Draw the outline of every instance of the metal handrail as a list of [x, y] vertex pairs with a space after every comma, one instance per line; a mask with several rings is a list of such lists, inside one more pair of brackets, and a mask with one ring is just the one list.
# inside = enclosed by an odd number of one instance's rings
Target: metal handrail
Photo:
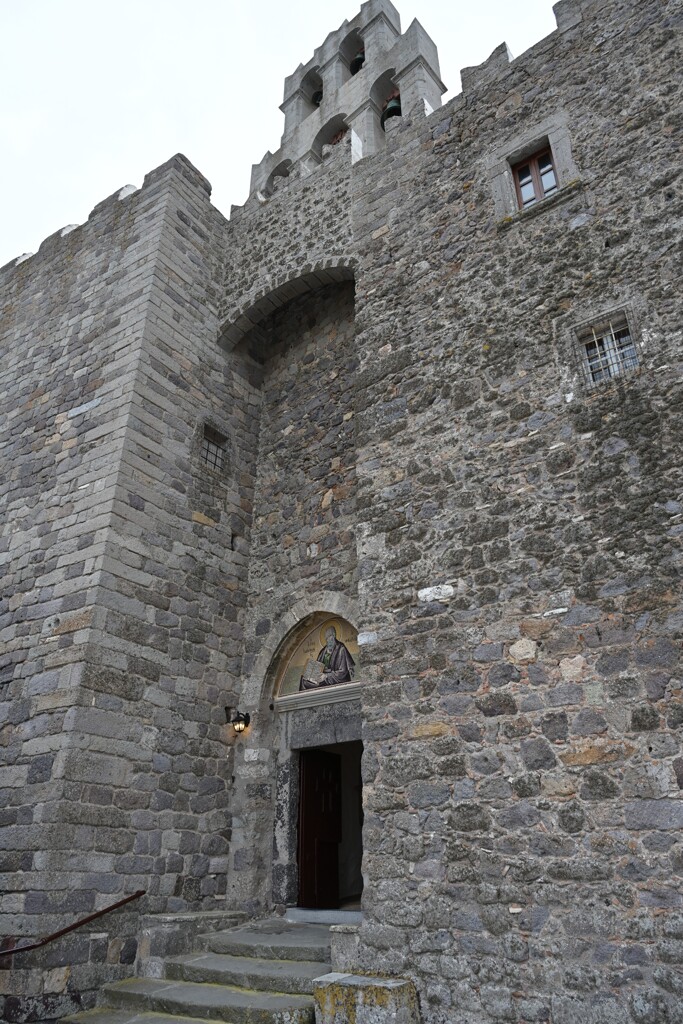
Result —
[[15, 946], [6, 950], [0, 950], [0, 957], [8, 956], [26, 952], [40, 948], [61, 937], [97, 919], [102, 916], [123, 906], [145, 895], [145, 890], [138, 890], [133, 894], [72, 924], [34, 943], [23, 946]]

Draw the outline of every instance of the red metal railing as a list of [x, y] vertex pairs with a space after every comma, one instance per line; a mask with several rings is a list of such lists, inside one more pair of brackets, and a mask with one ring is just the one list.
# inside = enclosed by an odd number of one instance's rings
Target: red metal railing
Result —
[[133, 894], [70, 925], [36, 942], [22, 946], [15, 946], [6, 950], [0, 950], [0, 957], [5, 957], [38, 949], [67, 934], [139, 898], [145, 894], [145, 890], [139, 890]]

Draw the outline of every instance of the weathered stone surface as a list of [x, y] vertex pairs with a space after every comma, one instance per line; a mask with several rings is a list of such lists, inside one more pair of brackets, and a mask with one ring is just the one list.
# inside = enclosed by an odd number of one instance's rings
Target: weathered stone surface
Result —
[[656, 730], [659, 726], [659, 714], [656, 708], [648, 704], [643, 704], [633, 709], [631, 716], [631, 729], [634, 731], [645, 731]]
[[496, 694], [489, 694], [476, 700], [475, 704], [485, 717], [494, 717], [502, 715], [513, 715], [517, 713], [517, 705], [513, 697], [507, 693], [500, 693]]
[[626, 804], [624, 814], [625, 823], [627, 827], [635, 830], [650, 829], [656, 829], [671, 830], [683, 827], [683, 802], [679, 800], [667, 799], [653, 801], [649, 800], [631, 801]]
[[532, 661], [536, 658], [537, 648], [537, 643], [533, 640], [524, 638], [511, 645], [509, 653], [512, 658], [518, 662]]
[[565, 831], [571, 833], [576, 833], [582, 831], [585, 823], [585, 814], [582, 805], [576, 802], [571, 802], [559, 810], [558, 815], [558, 820], [561, 828]]
[[522, 757], [527, 768], [531, 770], [546, 769], [554, 767], [556, 763], [556, 757], [552, 749], [546, 740], [540, 737], [535, 739], [522, 740], [521, 751]]
[[[511, 63], [503, 49], [464, 77], [466, 92], [429, 116], [413, 100], [377, 139], [375, 155], [354, 161], [351, 131], [333, 146], [318, 137], [334, 88], [310, 115], [312, 154], [271, 180], [227, 221], [210, 205], [208, 182], [181, 156], [151, 174], [139, 192], [100, 203], [85, 226], [46, 241], [36, 256], [1, 271], [3, 439], [0, 629], [0, 818], [6, 857], [2, 934], [43, 935], [140, 886], [146, 912], [240, 907], [254, 914], [296, 902], [299, 750], [362, 741], [364, 915], [353, 969], [361, 975], [401, 974], [414, 980], [425, 1024], [535, 1020], [564, 1024], [680, 1019], [683, 994], [675, 970], [681, 897], [681, 611], [680, 260], [678, 9], [656, 0], [561, 0], [557, 31]], [[139, 911], [131, 909], [13, 972], [2, 1013], [44, 1020], [91, 1001], [102, 982], [131, 972]], [[310, 628], [318, 612], [345, 618], [361, 633], [353, 700], [282, 712], [273, 693], [278, 670], [296, 628]], [[627, 315], [640, 365], [631, 372], [593, 382], [581, 333]], [[556, 161], [557, 193], [518, 211], [510, 164], [548, 141]], [[334, 33], [293, 81], [292, 103], [308, 70], [345, 74]], [[364, 73], [343, 82], [359, 101], [338, 116], [377, 116]], [[388, 61], [405, 100], [424, 66], [400, 67], [403, 42]], [[221, 471], [201, 460], [205, 425], [226, 440]], [[365, 40], [369, 52], [392, 32], [394, 13], [384, 8]], [[250, 730], [238, 738], [226, 724], [225, 708], [250, 711]]]
[[596, 769], [589, 769], [584, 776], [584, 781], [580, 791], [580, 794], [583, 799], [590, 801], [607, 799], [611, 799], [619, 795], [619, 787], [615, 780], [606, 773]]
[[473, 803], [463, 803], [456, 806], [451, 814], [451, 825], [456, 831], [469, 832], [486, 830], [490, 825], [490, 816], [488, 811], [480, 805]]
[[572, 721], [571, 733], [575, 735], [586, 736], [599, 734], [607, 732], [608, 726], [606, 721], [603, 715], [597, 711], [593, 709], [586, 708], [579, 712]]
[[442, 603], [446, 602], [454, 595], [455, 591], [451, 585], [447, 584], [440, 584], [435, 586], [422, 589], [418, 591], [418, 600], [425, 603], [437, 602]]
[[629, 743], [605, 742], [596, 741], [579, 745], [578, 743], [571, 749], [561, 754], [561, 759], [565, 765], [570, 766], [600, 764], [619, 762], [626, 760], [634, 753], [636, 748]]
[[420, 1017], [415, 986], [409, 981], [392, 978], [368, 977], [336, 972], [319, 977], [314, 992], [316, 1007], [316, 1019], [322, 1024], [342, 1024], [350, 1020], [364, 1021], [368, 1024], [420, 1024]]
[[568, 715], [564, 712], [557, 712], [545, 716], [541, 722], [541, 727], [544, 734], [549, 740], [566, 740], [569, 730], [568, 721]]

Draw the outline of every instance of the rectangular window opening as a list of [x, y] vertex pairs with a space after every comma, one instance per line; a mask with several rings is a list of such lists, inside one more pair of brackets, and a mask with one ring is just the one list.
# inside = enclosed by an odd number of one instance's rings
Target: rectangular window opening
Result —
[[631, 334], [631, 330], [624, 316], [590, 328], [579, 335], [583, 348], [589, 381], [594, 384], [622, 375], [638, 367], [639, 363], [638, 353]]
[[520, 209], [525, 209], [555, 193], [558, 189], [557, 177], [550, 148], [545, 148], [530, 156], [512, 167], [518, 202]]
[[213, 470], [218, 471], [222, 471], [224, 467], [227, 438], [211, 427], [205, 425], [203, 435], [201, 453], [202, 461]]

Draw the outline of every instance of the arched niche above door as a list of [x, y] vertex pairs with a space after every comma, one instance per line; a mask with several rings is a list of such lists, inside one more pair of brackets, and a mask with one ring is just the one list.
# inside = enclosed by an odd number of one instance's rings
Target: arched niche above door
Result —
[[346, 620], [337, 615], [321, 611], [308, 617], [290, 632], [276, 656], [274, 693], [277, 710], [287, 710], [326, 703], [335, 703], [356, 698], [359, 692], [357, 630]]

